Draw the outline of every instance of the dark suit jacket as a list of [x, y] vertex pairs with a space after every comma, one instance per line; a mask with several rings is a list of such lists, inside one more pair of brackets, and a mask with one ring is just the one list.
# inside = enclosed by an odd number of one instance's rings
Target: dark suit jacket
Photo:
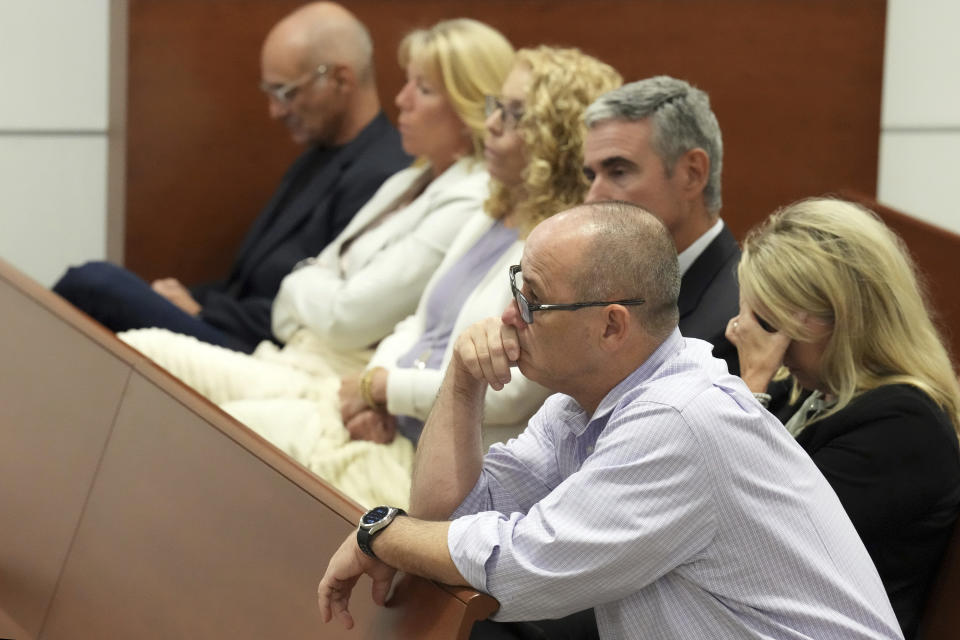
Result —
[[683, 336], [702, 339], [714, 345], [713, 355], [725, 360], [732, 374], [739, 375], [739, 363], [736, 349], [724, 336], [728, 321], [739, 312], [739, 292], [736, 274], [736, 269], [741, 253], [739, 246], [728, 227], [724, 226], [722, 231], [693, 263], [682, 278], [678, 303], [679, 309], [679, 327]]
[[203, 308], [200, 318], [252, 347], [264, 339], [272, 339], [270, 318], [271, 306], [281, 281], [299, 260], [318, 254], [347, 224], [353, 216], [389, 176], [409, 165], [411, 160], [402, 150], [399, 134], [382, 112], [356, 138], [344, 146], [333, 149], [311, 148], [298, 158], [284, 176], [279, 187], [248, 232], [226, 280], [192, 288], [192, 292]]
[[909, 385], [887, 385], [864, 393], [841, 411], [807, 427], [798, 436], [797, 441], [807, 451], [834, 489], [874, 561], [906, 637], [913, 637], [932, 581], [940, 563], [960, 507], [960, 448], [949, 417], [925, 393]]

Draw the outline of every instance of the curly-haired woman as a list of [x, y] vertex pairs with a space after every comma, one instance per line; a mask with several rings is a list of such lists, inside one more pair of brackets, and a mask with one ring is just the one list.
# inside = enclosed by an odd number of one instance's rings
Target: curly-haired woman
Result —
[[[340, 392], [342, 416], [351, 436], [385, 442], [392, 440], [397, 426], [402, 434], [415, 440], [435, 398], [456, 337], [463, 329], [481, 318], [499, 314], [510, 303], [511, 292], [507, 284], [509, 266], [520, 261], [524, 238], [538, 222], [583, 200], [589, 185], [582, 172], [583, 112], [599, 95], [620, 85], [621, 76], [609, 66], [575, 49], [541, 47], [521, 50], [499, 96], [489, 96], [485, 158], [491, 181], [491, 196], [482, 212], [467, 223], [426, 289], [417, 310], [381, 343], [362, 377], [344, 379]], [[489, 443], [517, 434], [548, 393], [518, 374], [503, 390], [488, 392], [485, 410], [485, 440]]]

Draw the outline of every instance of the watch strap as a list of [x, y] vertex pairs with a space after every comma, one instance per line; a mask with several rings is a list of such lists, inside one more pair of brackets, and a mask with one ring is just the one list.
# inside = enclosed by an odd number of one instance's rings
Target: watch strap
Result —
[[[372, 549], [372, 545], [373, 539], [383, 531], [398, 516], [407, 514], [403, 509], [396, 507], [388, 507], [388, 513], [378, 521], [369, 525], [364, 523], [367, 514], [363, 517], [357, 531], [357, 543], [360, 549], [370, 557], [377, 558]], [[372, 511], [381, 507], [370, 510]]]

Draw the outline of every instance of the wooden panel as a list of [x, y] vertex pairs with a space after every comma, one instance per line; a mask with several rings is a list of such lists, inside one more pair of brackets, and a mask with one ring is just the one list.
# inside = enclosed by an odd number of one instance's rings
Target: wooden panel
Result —
[[6, 525], [0, 529], [0, 637], [57, 639], [202, 637], [207, 638], [466, 638], [473, 619], [491, 614], [497, 603], [471, 590], [446, 588], [417, 578], [403, 578], [386, 610], [373, 607], [368, 582], [360, 584], [353, 606], [360, 628], [350, 633], [335, 625], [322, 627], [315, 601], [316, 585], [333, 550], [354, 527], [361, 508], [58, 298], [0, 261], [0, 301], [7, 329], [0, 339], [0, 413], [4, 447], [0, 448], [0, 509]]
[[[266, 637], [315, 638], [321, 625], [316, 602], [316, 586], [328, 559], [353, 525], [274, 471], [138, 374], [130, 384], [57, 597], [52, 606], [45, 638], [58, 639], [217, 637], [260, 639]], [[370, 598], [358, 597], [354, 603], [360, 620], [372, 619]]]
[[876, 212], [906, 243], [919, 270], [934, 312], [936, 324], [943, 334], [947, 347], [951, 352], [955, 364], [960, 357], [960, 299], [955, 295], [957, 276], [960, 271], [960, 235], [954, 233], [879, 203], [872, 198], [852, 190], [842, 190], [840, 196], [859, 203]]
[[[394, 593], [386, 609], [377, 613], [369, 636], [376, 638], [401, 638], [417, 640], [423, 636], [428, 621], [433, 637], [468, 640], [474, 621], [487, 618], [497, 610], [498, 605], [492, 598], [468, 589], [458, 589], [443, 587], [456, 597], [439, 600], [431, 591], [437, 585], [403, 574], [396, 583]], [[460, 607], [466, 604], [466, 614]], [[417, 615], [411, 615], [411, 610], [417, 610]], [[429, 607], [423, 604], [432, 603]], [[361, 593], [358, 597], [366, 597]]]
[[[23, 296], [12, 281], [0, 272], [0, 309], [4, 309], [0, 345], [0, 510], [5, 525], [0, 526], [0, 604], [8, 615], [33, 636], [38, 634], [77, 525], [131, 367], [91, 341], [79, 340], [78, 331], [51, 316], [48, 310]], [[1, 631], [0, 637], [20, 637]], [[42, 336], [42, 349], [34, 341]]]
[[0, 607], [0, 638], [14, 639], [19, 640], [32, 640], [35, 636], [27, 632], [4, 611]]
[[[459, 15], [479, 18], [501, 29], [518, 47], [543, 43], [578, 46], [616, 66], [629, 81], [665, 72], [689, 80], [709, 92], [725, 136], [724, 216], [737, 236], [781, 205], [846, 184], [867, 194], [875, 194], [886, 3], [878, 0], [786, 0], [779, 2], [744, 0], [664, 2], [657, 0], [490, 0], [481, 4], [464, 0], [354, 0], [348, 5], [368, 25], [374, 38], [381, 96], [389, 114], [395, 119], [393, 99], [403, 79], [396, 62], [396, 45], [407, 30]], [[130, 0], [129, 172], [127, 190], [127, 265], [148, 278], [171, 274], [192, 282], [224, 274], [238, 240], [296, 152], [281, 126], [267, 122], [265, 99], [256, 92], [259, 44], [272, 23], [299, 3], [267, 0]]]

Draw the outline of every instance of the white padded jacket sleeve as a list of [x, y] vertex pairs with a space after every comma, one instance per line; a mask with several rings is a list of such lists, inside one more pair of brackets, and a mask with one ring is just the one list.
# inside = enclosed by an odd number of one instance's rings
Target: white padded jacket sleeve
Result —
[[287, 340], [299, 327], [306, 327], [330, 343], [344, 349], [363, 348], [375, 343], [388, 334], [398, 321], [413, 311], [427, 282], [443, 258], [456, 234], [471, 215], [480, 210], [487, 195], [488, 176], [478, 164], [466, 169], [460, 162], [438, 178], [413, 202], [380, 225], [356, 237], [350, 250], [348, 272], [342, 274], [339, 258], [341, 241], [330, 248], [315, 263], [294, 271], [284, 279], [274, 305], [274, 333], [282, 340]]

